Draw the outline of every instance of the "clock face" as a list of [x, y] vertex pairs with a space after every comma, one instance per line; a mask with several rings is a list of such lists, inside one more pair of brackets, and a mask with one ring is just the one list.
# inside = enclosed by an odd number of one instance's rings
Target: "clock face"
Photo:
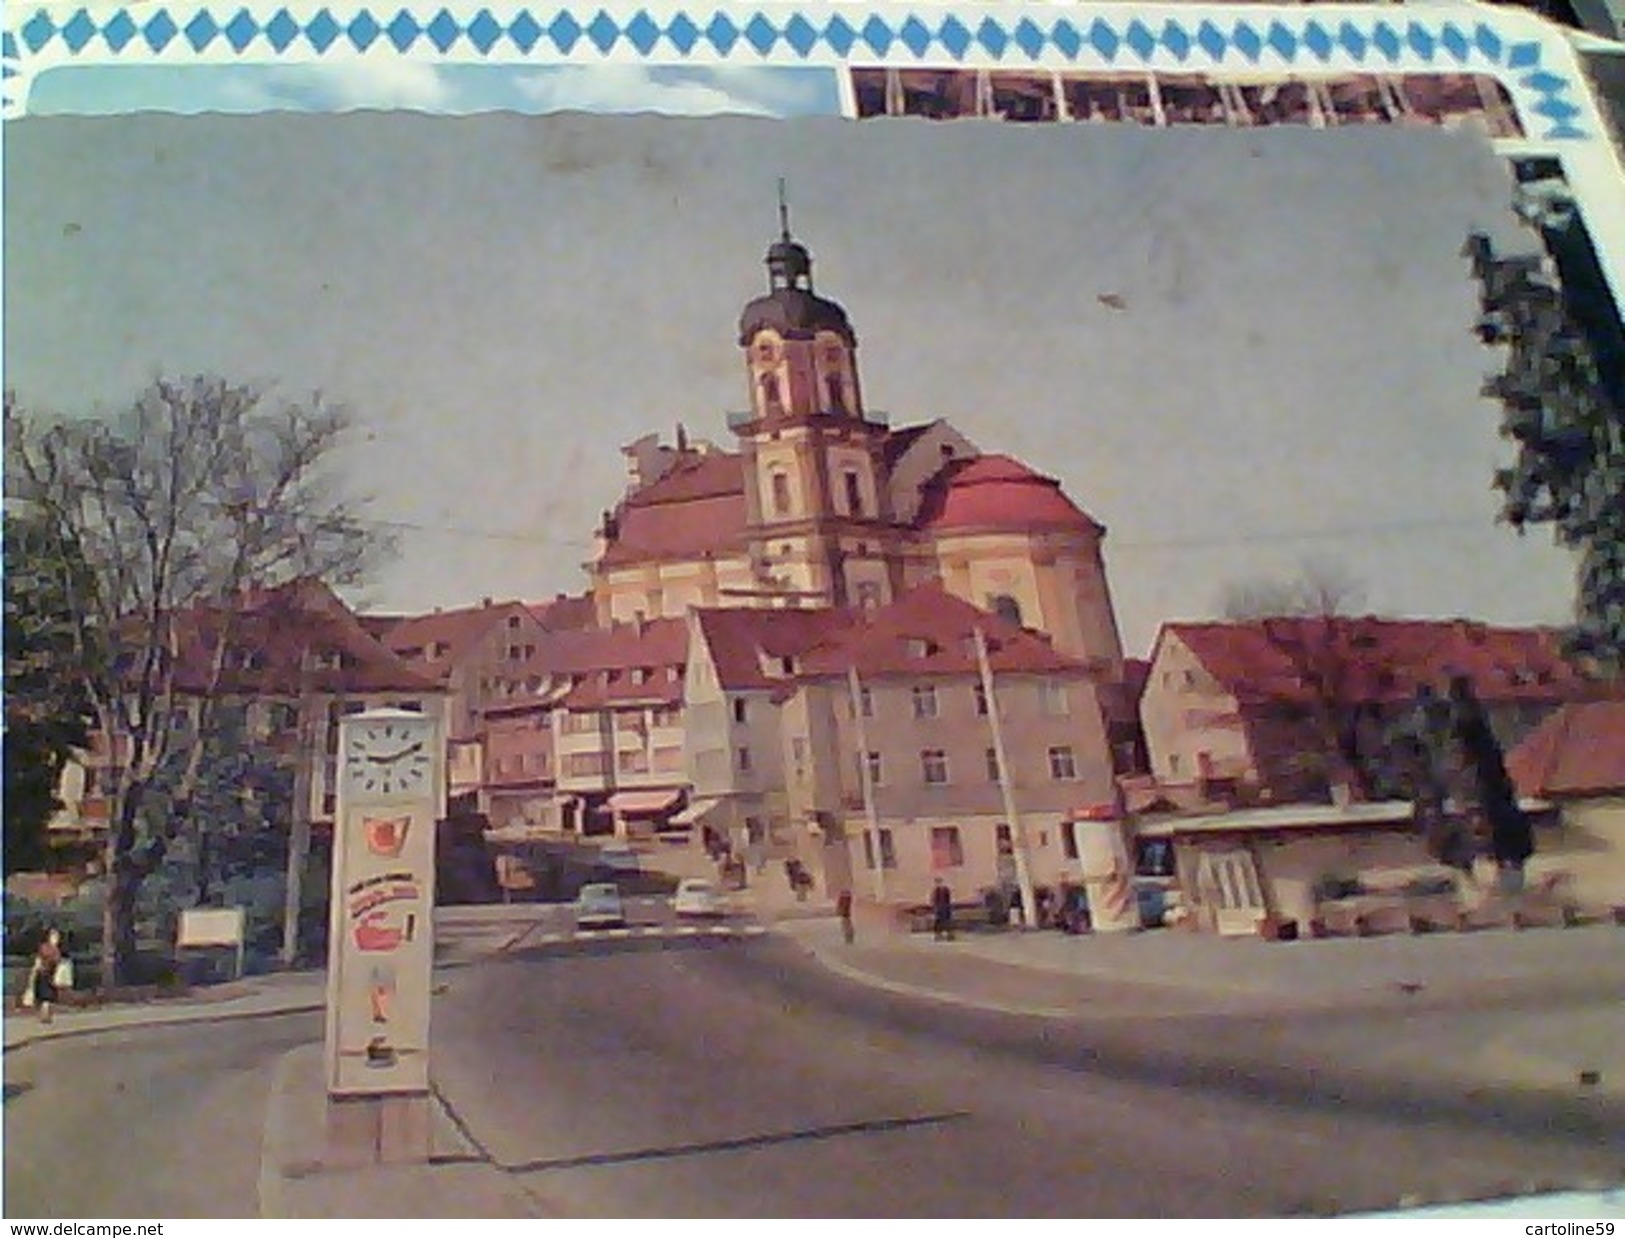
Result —
[[433, 764], [428, 728], [415, 721], [386, 720], [356, 724], [349, 732], [344, 758], [344, 769], [347, 786], [352, 795], [389, 797], [425, 792], [429, 787]]

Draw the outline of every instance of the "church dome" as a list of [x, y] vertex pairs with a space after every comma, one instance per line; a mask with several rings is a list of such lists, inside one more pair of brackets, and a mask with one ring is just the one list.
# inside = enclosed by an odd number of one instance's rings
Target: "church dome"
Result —
[[746, 304], [740, 320], [740, 344], [747, 347], [760, 331], [770, 330], [786, 338], [808, 338], [820, 331], [832, 331], [851, 346], [857, 342], [845, 309], [837, 303], [814, 293], [812, 277], [812, 258], [808, 249], [792, 237], [789, 229], [788, 210], [783, 201], [781, 184], [781, 235], [768, 249], [765, 260], [769, 275], [769, 293]]
[[741, 314], [739, 343], [747, 347], [758, 333], [768, 329], [786, 338], [807, 338], [821, 331], [832, 331], [850, 345], [856, 344], [855, 334], [846, 312], [838, 303], [815, 294], [808, 289], [790, 287], [777, 289], [748, 303]]
[[936, 532], [1017, 532], [1062, 530], [1098, 536], [1105, 530], [1067, 497], [1056, 480], [1039, 474], [1011, 457], [993, 454], [950, 465], [930, 485], [919, 519], [919, 527]]

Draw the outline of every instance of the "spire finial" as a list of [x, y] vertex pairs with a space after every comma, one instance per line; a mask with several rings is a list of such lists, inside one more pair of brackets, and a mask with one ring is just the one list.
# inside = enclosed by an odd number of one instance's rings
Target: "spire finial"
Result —
[[786, 184], [786, 179], [781, 176], [778, 180], [778, 205], [782, 239], [786, 242], [792, 241], [789, 223], [789, 212], [787, 203]]

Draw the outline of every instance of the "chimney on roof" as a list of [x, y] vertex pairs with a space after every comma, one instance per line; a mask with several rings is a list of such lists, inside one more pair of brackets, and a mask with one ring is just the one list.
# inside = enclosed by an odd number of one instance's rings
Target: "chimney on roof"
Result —
[[491, 608], [493, 605], [493, 598], [489, 596], [482, 597], [482, 608]]

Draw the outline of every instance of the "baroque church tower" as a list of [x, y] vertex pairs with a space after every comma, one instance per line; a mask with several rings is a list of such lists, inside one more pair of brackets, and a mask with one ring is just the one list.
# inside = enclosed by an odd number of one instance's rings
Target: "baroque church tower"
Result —
[[814, 291], [810, 251], [792, 238], [780, 182], [780, 237], [767, 251], [768, 291], [745, 306], [739, 328], [751, 400], [749, 412], [730, 419], [740, 440], [746, 496], [746, 534], [754, 584], [750, 591], [754, 604], [882, 606], [901, 591], [900, 564], [901, 531], [893, 514], [885, 449], [888, 427], [866, 416], [857, 364], [857, 339], [844, 308]]

